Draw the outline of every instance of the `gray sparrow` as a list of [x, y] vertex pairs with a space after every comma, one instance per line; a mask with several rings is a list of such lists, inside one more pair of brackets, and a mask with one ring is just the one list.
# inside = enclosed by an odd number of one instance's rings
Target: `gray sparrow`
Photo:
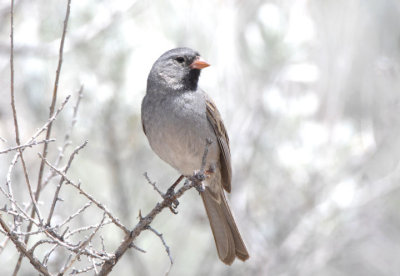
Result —
[[159, 57], [152, 67], [147, 80], [147, 90], [141, 106], [143, 128], [152, 149], [160, 158], [172, 166], [184, 176], [190, 176], [200, 168], [207, 141], [211, 141], [206, 160], [206, 169], [210, 172], [207, 178], [203, 181], [204, 191], [200, 192], [208, 217], [214, 238], [219, 258], [226, 264], [230, 265], [236, 257], [244, 261], [250, 257], [238, 229], [226, 198], [224, 191], [230, 192], [232, 175], [229, 139], [219, 112], [211, 98], [202, 90], [198, 86], [200, 70], [208, 66], [208, 63], [202, 60], [198, 52], [188, 48], [176, 48], [168, 51]]

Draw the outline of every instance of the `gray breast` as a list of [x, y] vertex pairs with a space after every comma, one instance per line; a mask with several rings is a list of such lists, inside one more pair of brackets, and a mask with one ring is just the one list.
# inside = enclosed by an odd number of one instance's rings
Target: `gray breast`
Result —
[[217, 162], [219, 154], [219, 150], [214, 132], [206, 117], [206, 105], [204, 96], [201, 91], [178, 94], [171, 97], [161, 97], [145, 99], [144, 105], [152, 107], [150, 108], [142, 108], [142, 114], [148, 139], [152, 148], [161, 158], [183, 174], [186, 175], [191, 175], [194, 170], [199, 170], [201, 165], [201, 161], [204, 151], [207, 137], [214, 143], [210, 146], [207, 160], [208, 166]]

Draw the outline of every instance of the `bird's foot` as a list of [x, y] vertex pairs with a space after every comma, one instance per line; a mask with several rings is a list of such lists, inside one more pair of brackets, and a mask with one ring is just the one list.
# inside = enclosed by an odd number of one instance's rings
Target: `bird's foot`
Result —
[[195, 183], [196, 184], [195, 186], [196, 190], [200, 193], [204, 191], [205, 188], [204, 187], [203, 181], [208, 177], [207, 174], [207, 172], [201, 171], [195, 171], [195, 173], [189, 179]]
[[171, 186], [164, 195], [164, 198], [168, 200], [169, 202], [169, 206], [168, 206], [170, 210], [173, 214], [178, 214], [178, 211], [176, 210], [179, 204], [179, 202], [175, 197], [175, 193], [174, 188], [176, 187], [172, 186]]
[[172, 213], [177, 214], [178, 212], [176, 210], [179, 204], [179, 201], [176, 199], [175, 194], [175, 190], [174, 192], [175, 187], [179, 184], [184, 177], [185, 176], [181, 175], [167, 191], [163, 196], [164, 199], [168, 199], [170, 202], [170, 203], [169, 207]]
[[190, 177], [188, 178], [192, 181], [198, 183], [204, 181], [207, 177], [206, 173], [204, 171], [198, 170], [200, 171], [195, 171], [193, 175]]
[[204, 184], [202, 183], [204, 182], [201, 182], [199, 183], [195, 186], [196, 190], [200, 193], [204, 192], [205, 188]]

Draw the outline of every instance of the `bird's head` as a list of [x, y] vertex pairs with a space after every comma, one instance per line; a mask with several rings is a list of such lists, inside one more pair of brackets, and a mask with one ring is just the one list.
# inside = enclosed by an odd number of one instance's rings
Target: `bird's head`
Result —
[[166, 52], [157, 59], [150, 72], [148, 79], [148, 91], [152, 85], [156, 89], [164, 93], [169, 91], [167, 90], [180, 91], [192, 91], [197, 89], [197, 85], [201, 69], [210, 66], [208, 63], [202, 60], [199, 53], [189, 48], [176, 48]]

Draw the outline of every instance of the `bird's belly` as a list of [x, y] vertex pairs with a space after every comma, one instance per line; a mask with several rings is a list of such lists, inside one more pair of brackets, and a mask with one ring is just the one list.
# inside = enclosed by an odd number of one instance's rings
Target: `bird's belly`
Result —
[[[169, 118], [168, 115], [159, 118], [162, 126], [157, 131], [152, 133], [149, 137], [150, 144], [152, 148], [159, 156], [163, 160], [168, 163], [184, 175], [192, 175], [195, 170], [200, 170], [203, 156], [204, 154], [207, 138], [211, 139], [212, 143], [209, 147], [206, 164], [207, 168], [218, 160], [219, 150], [215, 136], [208, 124], [208, 120], [204, 120], [205, 125], [199, 125], [198, 120], [192, 120], [197, 123], [191, 123], [188, 117], [178, 120], [175, 118]], [[162, 140], [162, 144], [158, 142]]]

